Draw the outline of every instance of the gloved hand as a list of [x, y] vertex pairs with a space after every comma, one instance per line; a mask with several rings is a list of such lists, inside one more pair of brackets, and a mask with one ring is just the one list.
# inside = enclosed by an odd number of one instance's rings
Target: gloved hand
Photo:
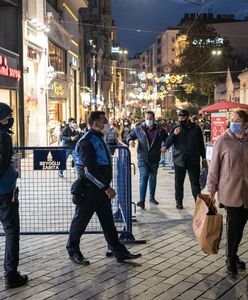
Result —
[[206, 159], [202, 159], [202, 169], [208, 169], [208, 163]]

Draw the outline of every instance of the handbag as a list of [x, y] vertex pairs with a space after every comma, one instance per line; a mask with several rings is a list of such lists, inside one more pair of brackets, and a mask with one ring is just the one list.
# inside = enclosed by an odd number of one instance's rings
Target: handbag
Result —
[[204, 194], [199, 194], [197, 197], [193, 219], [193, 225], [192, 223], [194, 233], [200, 247], [203, 252], [207, 254], [216, 254], [218, 253], [223, 227], [223, 218], [222, 214], [218, 213], [217, 208], [215, 205], [215, 200], [212, 200], [208, 195]]
[[78, 179], [74, 181], [71, 187], [71, 194], [73, 195], [72, 197], [72, 201], [75, 205], [79, 205], [83, 203], [85, 196], [85, 192], [86, 184], [84, 178], [80, 177]]

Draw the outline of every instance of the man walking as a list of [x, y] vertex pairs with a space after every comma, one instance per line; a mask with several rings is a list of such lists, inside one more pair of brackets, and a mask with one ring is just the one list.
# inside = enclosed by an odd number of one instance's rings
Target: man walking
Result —
[[141, 256], [141, 254], [131, 254], [119, 240], [117, 231], [114, 224], [113, 216], [111, 206], [111, 198], [114, 198], [116, 194], [114, 189], [110, 185], [112, 178], [112, 160], [110, 151], [106, 143], [103, 138], [103, 132], [108, 122], [103, 111], [95, 111], [90, 114], [88, 122], [91, 129], [78, 141], [75, 150], [77, 158], [76, 163], [78, 174], [85, 182], [85, 187], [83, 200], [80, 204], [76, 206], [75, 214], [71, 224], [67, 245], [67, 249], [70, 259], [77, 264], [88, 265], [89, 261], [85, 259], [80, 250], [80, 239], [86, 228], [95, 211], [96, 212], [103, 230], [105, 238], [118, 262], [122, 262], [125, 260], [135, 259]]
[[[68, 159], [69, 155], [71, 155], [73, 160], [72, 161], [74, 166], [74, 162], [76, 158], [74, 149], [76, 144], [79, 139], [79, 132], [77, 129], [78, 125], [77, 127], [76, 120], [73, 118], [69, 118], [68, 123], [69, 124], [65, 126], [61, 134], [61, 138], [62, 144], [64, 147], [71, 147], [67, 149], [66, 150], [66, 160]], [[63, 177], [63, 172], [61, 169], [58, 174], [59, 174], [60, 177]]]
[[138, 160], [138, 164], [140, 175], [139, 189], [140, 191], [140, 199], [137, 205], [143, 209], [145, 208], [145, 202], [148, 180], [149, 180], [150, 203], [158, 205], [158, 202], [155, 198], [156, 183], [157, 177], [157, 172], [159, 164], [161, 153], [166, 151], [165, 147], [162, 147], [162, 143], [165, 143], [168, 135], [164, 129], [155, 123], [155, 114], [151, 111], [147, 111], [145, 114], [145, 121], [142, 125], [135, 127], [131, 133], [127, 137], [127, 141], [132, 147], [136, 146], [134, 140], [138, 140], [137, 156]]
[[196, 200], [197, 195], [201, 192], [199, 180], [200, 174], [200, 157], [202, 157], [202, 166], [207, 169], [206, 152], [202, 132], [200, 127], [196, 124], [190, 121], [189, 116], [188, 110], [178, 110], [178, 117], [179, 123], [173, 127], [168, 138], [166, 142], [166, 148], [168, 149], [173, 145], [173, 156], [175, 172], [175, 189], [176, 209], [183, 209], [184, 186], [184, 182], [186, 174], [186, 171], [188, 171], [191, 187], [192, 193], [195, 200]]
[[17, 270], [19, 262], [19, 238], [20, 234], [19, 213], [18, 209], [19, 205], [18, 200], [18, 189], [16, 186], [16, 182], [18, 174], [12, 161], [13, 150], [12, 145], [11, 135], [13, 132], [11, 131], [14, 121], [12, 114], [12, 109], [7, 104], [0, 102], [0, 220], [3, 226], [6, 239], [5, 246], [4, 271], [5, 284], [6, 288], [12, 288], [21, 286], [27, 283], [28, 279], [28, 275], [21, 275]]

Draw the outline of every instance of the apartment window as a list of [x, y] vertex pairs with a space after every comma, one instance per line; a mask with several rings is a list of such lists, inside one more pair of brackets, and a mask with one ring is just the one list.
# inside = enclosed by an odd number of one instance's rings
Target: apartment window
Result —
[[54, 67], [55, 71], [60, 72], [66, 73], [66, 53], [64, 49], [60, 47], [53, 43], [54, 42], [49, 41], [49, 53], [50, 65], [52, 65]]
[[92, 0], [91, 3], [92, 3], [92, 7], [98, 7], [98, 2], [97, 4], [98, 0]]
[[92, 20], [95, 21], [97, 21], [98, 20], [98, 16], [95, 14], [92, 15]]
[[37, 51], [32, 48], [28, 46], [28, 50], [27, 54], [28, 58], [29, 58], [35, 61], [38, 59], [38, 51]]
[[172, 43], [175, 43], [175, 37], [172, 37], [171, 40]]
[[176, 52], [175, 51], [174, 47], [173, 49], [172, 47], [172, 53]]

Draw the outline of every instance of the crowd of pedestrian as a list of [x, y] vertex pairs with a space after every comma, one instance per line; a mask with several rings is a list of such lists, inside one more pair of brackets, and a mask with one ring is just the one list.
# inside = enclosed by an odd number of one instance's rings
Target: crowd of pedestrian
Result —
[[[141, 254], [131, 254], [123, 244], [119, 241], [113, 218], [111, 206], [111, 200], [117, 194], [111, 186], [112, 176], [112, 158], [115, 153], [115, 148], [120, 140], [130, 147], [135, 147], [137, 142], [137, 154], [139, 173], [139, 198], [137, 205], [144, 211], [147, 189], [149, 184], [149, 200], [152, 205], [159, 205], [155, 195], [158, 169], [161, 156], [172, 147], [175, 176], [175, 202], [177, 210], [183, 209], [184, 181], [187, 171], [189, 176], [194, 201], [201, 192], [200, 181], [200, 170], [208, 167], [206, 156], [205, 143], [210, 141], [210, 133], [209, 121], [205, 119], [190, 118], [188, 110], [182, 109], [177, 112], [177, 120], [155, 120], [155, 115], [153, 111], [146, 111], [142, 120], [135, 120], [126, 118], [122, 120], [108, 119], [103, 111], [91, 112], [87, 126], [84, 122], [77, 125], [75, 118], [70, 118], [67, 125], [60, 123], [57, 130], [58, 140], [61, 146], [66, 147], [66, 160], [71, 154], [78, 178], [74, 185], [75, 190], [82, 189], [80, 197], [76, 194], [76, 207], [69, 231], [69, 236], [66, 248], [70, 258], [74, 263], [86, 266], [90, 263], [83, 255], [79, 246], [81, 237], [94, 213], [98, 216], [106, 240], [117, 262], [139, 258]], [[248, 217], [248, 181], [247, 177], [248, 165], [248, 112], [240, 109], [234, 112], [228, 128], [215, 143], [207, 181], [207, 192], [212, 200], [218, 191], [219, 201], [225, 208], [227, 213], [227, 235], [226, 256], [227, 272], [234, 275], [238, 273], [238, 269], [246, 269], [246, 264], [238, 257], [238, 249]], [[6, 288], [11, 288], [25, 285], [29, 277], [20, 274], [17, 270], [19, 262], [19, 240], [20, 230], [18, 206], [18, 190], [16, 183], [18, 174], [12, 162], [13, 149], [11, 137], [14, 120], [12, 114], [12, 110], [7, 104], [0, 102], [0, 218], [6, 238], [4, 265], [4, 275]], [[59, 171], [59, 176], [63, 177], [63, 172]]]

